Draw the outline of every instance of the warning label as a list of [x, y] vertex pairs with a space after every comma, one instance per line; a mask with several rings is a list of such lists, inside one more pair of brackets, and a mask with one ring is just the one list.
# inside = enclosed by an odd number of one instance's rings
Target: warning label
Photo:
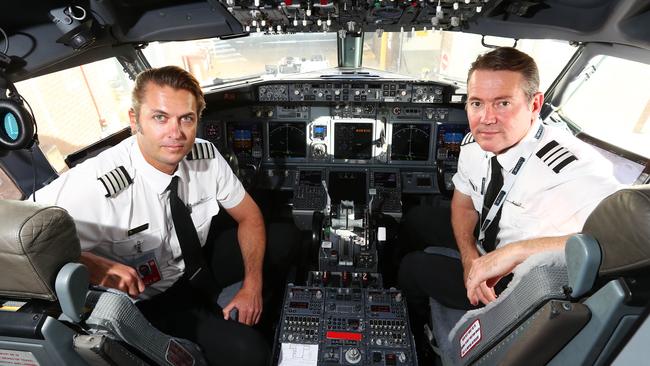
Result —
[[480, 323], [477, 318], [468, 328], [463, 334], [460, 340], [460, 357], [462, 358], [470, 351], [480, 342], [482, 337], [481, 332], [481, 328]]
[[32, 353], [23, 351], [11, 350], [0, 349], [0, 365], [3, 366], [9, 365], [14, 366], [14, 365], [27, 366], [40, 366], [40, 365]]

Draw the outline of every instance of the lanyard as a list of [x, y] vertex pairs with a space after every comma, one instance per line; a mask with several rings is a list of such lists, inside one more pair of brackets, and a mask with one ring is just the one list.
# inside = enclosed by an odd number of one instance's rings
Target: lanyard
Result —
[[[479, 236], [476, 245], [481, 255], [485, 255], [486, 252], [482, 244], [485, 237], [485, 233], [487, 229], [493, 221], [498, 212], [514, 184], [514, 183], [517, 178], [519, 173], [525, 164], [531, 157], [540, 141], [544, 130], [544, 126], [540, 124], [539, 128], [535, 135], [535, 139], [537, 140], [537, 144], [533, 148], [532, 147], [525, 158], [524, 155], [520, 156], [514, 168], [510, 171], [508, 173], [504, 180], [502, 188], [496, 197], [485, 218], [484, 219], [479, 231]], [[485, 195], [483, 193], [483, 199], [485, 199]]]

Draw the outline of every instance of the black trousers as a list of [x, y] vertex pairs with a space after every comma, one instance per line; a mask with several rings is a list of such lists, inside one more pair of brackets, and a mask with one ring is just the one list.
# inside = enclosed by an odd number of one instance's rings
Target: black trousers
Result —
[[[399, 284], [407, 300], [412, 323], [417, 335], [422, 326], [429, 318], [429, 298], [433, 298], [443, 305], [452, 308], [466, 310], [474, 309], [481, 306], [473, 306], [467, 298], [463, 277], [463, 267], [460, 259], [438, 254], [429, 254], [421, 250], [427, 247], [435, 246], [458, 250], [451, 227], [449, 207], [418, 206], [408, 212], [404, 217], [401, 229], [402, 241], [406, 246], [406, 253], [401, 262], [398, 277]], [[512, 276], [507, 276], [494, 287], [498, 296], [506, 287]]]
[[[270, 353], [269, 341], [258, 328], [244, 325], [232, 320], [224, 320], [221, 308], [203, 293], [192, 288], [184, 276], [165, 292], [150, 299], [137, 303], [138, 307], [149, 321], [159, 330], [173, 336], [187, 339], [199, 345], [210, 365], [240, 365], [244, 366], [267, 365]], [[292, 261], [299, 241], [299, 232], [291, 224], [270, 224], [267, 228], [267, 244], [264, 261], [264, 306], [261, 323], [272, 324], [279, 311], [269, 308], [274, 302], [274, 297], [281, 296], [284, 279]], [[244, 272], [242, 256], [237, 240], [236, 229], [232, 227], [225, 229], [221, 225], [218, 235], [211, 235], [205, 249], [218, 286], [224, 287], [242, 280]]]

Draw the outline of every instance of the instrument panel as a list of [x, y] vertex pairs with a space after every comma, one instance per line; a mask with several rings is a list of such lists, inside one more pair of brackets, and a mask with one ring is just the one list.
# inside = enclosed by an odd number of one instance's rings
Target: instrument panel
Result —
[[272, 189], [294, 190], [297, 171], [306, 167], [332, 168], [355, 167], [365, 164], [372, 168], [397, 168], [404, 192], [419, 193], [438, 193], [436, 171], [438, 166], [444, 166], [448, 183], [454, 172], [461, 140], [468, 129], [463, 103], [450, 103], [453, 87], [443, 84], [407, 81], [374, 80], [370, 81], [332, 81], [273, 83], [250, 87], [254, 97], [231, 107], [212, 111], [203, 117], [198, 136], [211, 141], [228, 160], [237, 162], [240, 175], [261, 175], [261, 183]]
[[[272, 118], [251, 118], [236, 120], [228, 118], [210, 118], [203, 121], [201, 137], [214, 143], [220, 151], [229, 150], [244, 160], [261, 159], [267, 162], [292, 162], [297, 163], [312, 162], [332, 164], [355, 162], [365, 162], [377, 164], [423, 165], [448, 157], [457, 157], [459, 149], [459, 142], [468, 130], [465, 126], [454, 132], [442, 132], [442, 136], [438, 131], [448, 131], [457, 125], [466, 126], [461, 119], [449, 123], [421, 115], [418, 108], [418, 113], [407, 119], [389, 118], [378, 116], [380, 118], [358, 117], [341, 117], [331, 116], [326, 113], [311, 120], [284, 121]], [[444, 113], [451, 113], [458, 117], [463, 111], [446, 109]]]

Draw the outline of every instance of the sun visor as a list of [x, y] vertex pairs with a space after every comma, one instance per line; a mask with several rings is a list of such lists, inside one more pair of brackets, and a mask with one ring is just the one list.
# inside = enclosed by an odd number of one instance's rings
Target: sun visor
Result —
[[145, 11], [133, 26], [126, 30], [121, 41], [132, 42], [177, 41], [219, 37], [229, 37], [245, 34], [241, 24], [237, 20], [219, 1], [207, 1]]

